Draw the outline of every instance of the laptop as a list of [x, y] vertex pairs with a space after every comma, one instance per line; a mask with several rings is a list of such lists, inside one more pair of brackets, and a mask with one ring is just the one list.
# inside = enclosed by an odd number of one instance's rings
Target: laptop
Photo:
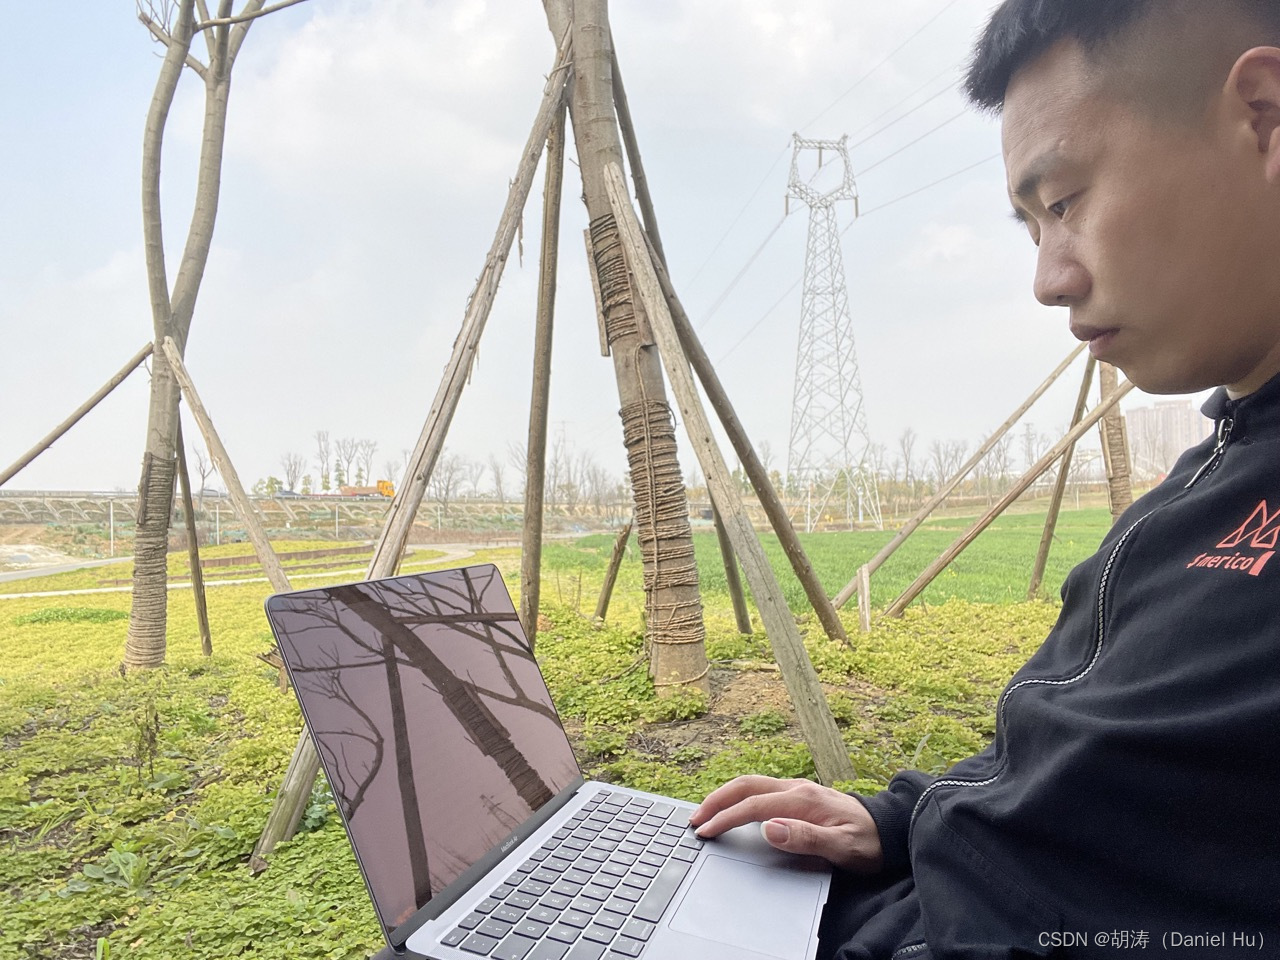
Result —
[[775, 851], [751, 824], [704, 843], [686, 825], [694, 804], [583, 778], [499, 571], [492, 564], [275, 595], [266, 600], [266, 612], [388, 943], [398, 956], [435, 960], [685, 960], [803, 960], [813, 956], [831, 875], [825, 861]]

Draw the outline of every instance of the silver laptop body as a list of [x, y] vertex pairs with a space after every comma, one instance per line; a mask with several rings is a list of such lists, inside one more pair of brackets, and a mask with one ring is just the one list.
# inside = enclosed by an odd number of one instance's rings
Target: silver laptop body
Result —
[[802, 960], [813, 956], [831, 875], [824, 861], [776, 852], [750, 824], [703, 843], [686, 826], [693, 804], [612, 785], [584, 781], [500, 575], [493, 565], [482, 565], [272, 596], [266, 603], [267, 614], [388, 942], [398, 955], [445, 960], [620, 960], [639, 957], [649, 960]]

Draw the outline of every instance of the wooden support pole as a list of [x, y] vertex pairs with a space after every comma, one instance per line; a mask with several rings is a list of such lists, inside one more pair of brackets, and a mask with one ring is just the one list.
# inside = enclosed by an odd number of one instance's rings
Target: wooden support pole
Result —
[[189, 562], [203, 656], [212, 656], [211, 635], [202, 570], [200, 562], [197, 528], [180, 419], [176, 427], [177, 467], [184, 507], [185, 524], [187, 533]]
[[610, 42], [612, 86], [616, 112], [646, 235], [654, 250], [658, 259], [665, 267], [667, 263], [659, 232], [657, 219], [643, 163], [615, 48]]
[[982, 517], [921, 574], [893, 603], [886, 611], [886, 616], [900, 616], [903, 611], [932, 581], [948, 565], [997, 517], [1062, 456], [1067, 447], [1074, 444], [1133, 388], [1133, 383], [1126, 380], [1106, 399], [1093, 410], [1031, 468], [990, 511]]
[[[1101, 442], [1106, 470], [1110, 510], [1114, 524], [1133, 502], [1130, 462], [1126, 425], [1122, 414], [1118, 407], [1108, 412], [1099, 425]], [[1101, 393], [1104, 397], [1114, 390], [1118, 377], [1117, 369], [1112, 364], [1102, 363], [1099, 370], [1099, 384]]]
[[595, 619], [602, 621], [606, 619], [612, 593], [620, 567], [633, 526], [633, 520], [629, 520], [618, 534], [613, 548], [609, 565], [595, 611]]
[[[1075, 444], [1071, 444], [1064, 450], [1052, 495], [1027, 594], [1027, 600], [1035, 600], [1041, 587], [1072, 462]], [[1072, 429], [1080, 422], [1087, 406], [1088, 395], [1096, 365], [1095, 357], [1089, 356], [1071, 423]]]
[[[932, 513], [1049, 388], [1081, 353], [1087, 345], [1083, 343], [1077, 346], [988, 439], [959, 470], [952, 479], [931, 498], [922, 507], [867, 564], [869, 576], [874, 573]], [[833, 603], [837, 609], [842, 608], [857, 590], [858, 574], [835, 596]]]
[[738, 568], [738, 564], [721, 515], [717, 507], [713, 503], [712, 508], [713, 520], [726, 577], [726, 581], [731, 600], [737, 627], [741, 635], [748, 635], [753, 632], [750, 616], [746, 603]]
[[563, 112], [565, 84], [569, 69], [567, 36], [560, 48], [531, 131], [523, 152], [491, 247], [466, 309], [461, 331], [455, 341], [453, 352], [410, 460], [405, 477], [390, 506], [374, 556], [382, 576], [393, 574], [397, 567], [472, 366], [522, 214], [544, 147], [556, 118]]
[[681, 347], [703, 387], [711, 406], [718, 416], [773, 529], [827, 636], [833, 640], [849, 644], [849, 638], [834, 607], [824, 591], [791, 523], [786, 510], [733, 408], [728, 396], [675, 291], [665, 267], [654, 257], [654, 268]]
[[277, 592], [288, 592], [292, 587], [270, 543], [258, 513], [245, 491], [226, 450], [201, 400], [172, 338], [166, 337], [162, 344], [163, 352], [171, 367], [193, 416], [199, 427], [212, 461], [227, 489], [228, 496], [245, 523], [248, 535], [268, 580]]
[[559, 237], [565, 146], [565, 110], [562, 106], [547, 141], [539, 292], [535, 325], [534, 362], [526, 453], [526, 469], [521, 559], [520, 618], [531, 650], [535, 649], [540, 595], [540, 566], [542, 550], [545, 488], [545, 469]]
[[651, 324], [667, 376], [680, 409], [684, 427], [694, 447], [714, 501], [724, 509], [727, 530], [736, 554], [740, 557], [805, 738], [813, 756], [818, 779], [825, 784], [856, 778], [854, 769], [792, 615], [786, 605], [778, 583], [733, 482], [708, 421], [655, 269], [660, 264], [651, 253], [628, 196], [625, 181], [617, 163], [605, 164], [605, 177], [612, 211], [617, 223], [628, 267]]
[[0, 487], [24, 468], [72, 427], [136, 369], [153, 351], [155, 345], [148, 343], [80, 407], [0, 475]]
[[[558, 49], [556, 61], [545, 86], [543, 98], [520, 159], [494, 239], [465, 312], [461, 331], [401, 484], [392, 501], [368, 571], [368, 580], [389, 576], [396, 571], [472, 365], [535, 176], [537, 165], [557, 116], [563, 114], [564, 94], [569, 72], [569, 41], [567, 33]], [[319, 758], [310, 735], [304, 728], [262, 835], [251, 856], [250, 865], [255, 870], [265, 869], [265, 860], [276, 844], [294, 835], [319, 770]]]
[[856, 580], [857, 587], [859, 619], [861, 631], [866, 634], [871, 628], [870, 593], [870, 568], [868, 564], [863, 564], [859, 568]]

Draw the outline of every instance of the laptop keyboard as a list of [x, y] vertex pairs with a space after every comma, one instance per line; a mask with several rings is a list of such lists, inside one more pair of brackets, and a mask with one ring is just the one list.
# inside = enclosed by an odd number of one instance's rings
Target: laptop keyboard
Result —
[[474, 955], [506, 960], [624, 960], [641, 956], [653, 931], [703, 844], [687, 825], [687, 809], [602, 789], [440, 941]]

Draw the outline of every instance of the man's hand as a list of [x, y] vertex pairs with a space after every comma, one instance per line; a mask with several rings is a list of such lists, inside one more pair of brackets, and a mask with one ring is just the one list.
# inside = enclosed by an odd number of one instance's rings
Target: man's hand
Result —
[[763, 836], [773, 846], [783, 851], [820, 856], [837, 866], [856, 873], [868, 874], [878, 872], [883, 866], [883, 852], [875, 823], [866, 809], [856, 798], [804, 779], [783, 780], [755, 775], [736, 778], [712, 792], [692, 814], [690, 820], [699, 837], [712, 838], [734, 827], [753, 822], [761, 822]]

